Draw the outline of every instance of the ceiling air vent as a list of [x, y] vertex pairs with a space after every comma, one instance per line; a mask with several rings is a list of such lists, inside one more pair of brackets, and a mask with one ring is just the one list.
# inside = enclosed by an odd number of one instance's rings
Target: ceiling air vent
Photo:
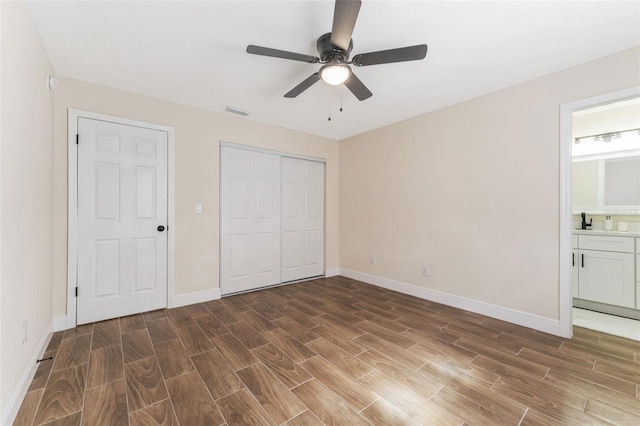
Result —
[[225, 111], [235, 114], [243, 116], [248, 116], [251, 112], [247, 110], [246, 110], [229, 105], [225, 107]]

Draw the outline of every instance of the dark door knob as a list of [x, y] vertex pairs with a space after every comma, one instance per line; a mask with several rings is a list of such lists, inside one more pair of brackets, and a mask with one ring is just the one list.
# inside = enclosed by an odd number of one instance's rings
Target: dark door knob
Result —
[[161, 232], [165, 230], [165, 227], [161, 225], [157, 227], [157, 229], [160, 233]]

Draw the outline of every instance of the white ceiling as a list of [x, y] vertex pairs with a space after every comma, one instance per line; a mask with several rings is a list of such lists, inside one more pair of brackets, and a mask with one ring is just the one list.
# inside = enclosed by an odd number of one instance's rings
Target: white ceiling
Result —
[[[353, 34], [354, 54], [424, 43], [430, 47], [424, 61], [354, 68], [357, 75], [374, 94], [370, 99], [360, 102], [344, 87], [335, 88], [319, 82], [295, 99], [285, 99], [282, 95], [319, 69], [319, 65], [246, 54], [245, 49], [248, 43], [317, 56], [316, 39], [331, 29], [334, 1], [233, 1], [66, 1], [30, 2], [32, 13], [56, 74], [144, 94], [223, 113], [226, 104], [253, 111], [248, 118], [334, 139], [342, 139], [488, 93], [601, 57], [640, 45], [640, 1], [582, 1], [364, 1]], [[331, 110], [332, 121], [326, 120]], [[338, 112], [341, 101], [344, 111]]]

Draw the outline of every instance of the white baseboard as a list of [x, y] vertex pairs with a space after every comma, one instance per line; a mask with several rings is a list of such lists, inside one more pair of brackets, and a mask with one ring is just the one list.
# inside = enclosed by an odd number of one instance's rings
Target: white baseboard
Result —
[[53, 322], [53, 330], [54, 332], [66, 330], [66, 329], [70, 328], [68, 324], [68, 320], [67, 316], [60, 316], [58, 317], [54, 317]]
[[0, 419], [0, 425], [11, 425], [14, 421], [30, 385], [35, 375], [38, 365], [36, 361], [43, 356], [52, 336], [53, 328], [53, 321], [47, 328], [36, 348], [36, 350], [27, 364], [20, 378], [8, 400], [5, 407], [1, 407], [0, 413], [2, 413]]
[[544, 332], [561, 336], [560, 321], [556, 320], [479, 301], [401, 282], [344, 268], [339, 268], [340, 275], [384, 288], [428, 300], [462, 309]]
[[178, 295], [173, 296], [169, 303], [169, 308], [174, 308], [193, 304], [200, 303], [212, 300], [216, 300], [221, 298], [221, 293], [219, 288], [207, 290], [191, 293]]
[[336, 267], [332, 268], [327, 268], [325, 271], [325, 277], [331, 277], [336, 276], [340, 274], [340, 268]]
[[[175, 295], [168, 303], [168, 308], [172, 308], [219, 299], [221, 298], [220, 288], [179, 295]], [[60, 331], [75, 327], [75, 323], [69, 321], [69, 316], [60, 316], [54, 318], [53, 325], [53, 331]]]

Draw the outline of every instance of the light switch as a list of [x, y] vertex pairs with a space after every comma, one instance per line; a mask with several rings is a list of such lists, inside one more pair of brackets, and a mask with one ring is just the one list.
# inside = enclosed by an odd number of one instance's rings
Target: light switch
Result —
[[195, 214], [201, 214], [202, 212], [202, 204], [199, 204], [199, 203], [195, 205]]

